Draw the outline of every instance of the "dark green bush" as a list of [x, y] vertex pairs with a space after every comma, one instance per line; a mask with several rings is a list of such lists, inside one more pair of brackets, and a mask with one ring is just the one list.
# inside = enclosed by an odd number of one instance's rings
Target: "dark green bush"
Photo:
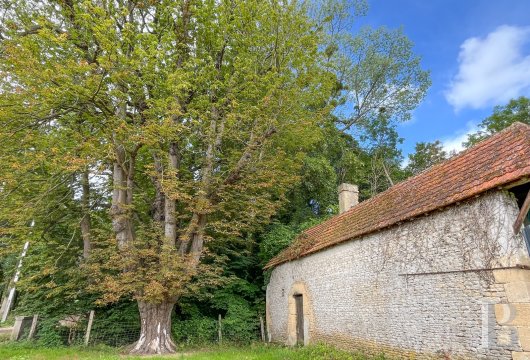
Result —
[[259, 339], [259, 319], [255, 311], [245, 302], [234, 302], [229, 304], [228, 312], [227, 312], [226, 317], [222, 322], [222, 327], [223, 337], [227, 342], [239, 344], [246, 344]]
[[217, 319], [206, 317], [195, 317], [185, 320], [179, 320], [173, 321], [172, 328], [175, 341], [180, 346], [198, 346], [210, 344], [217, 341], [218, 333], [218, 324]]

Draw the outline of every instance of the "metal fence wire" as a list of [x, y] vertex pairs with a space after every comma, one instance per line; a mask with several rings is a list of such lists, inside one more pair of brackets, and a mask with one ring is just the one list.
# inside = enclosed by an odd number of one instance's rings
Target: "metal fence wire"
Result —
[[[72, 319], [66, 320], [55, 318], [47, 318], [39, 317], [36, 328], [36, 331], [33, 337], [34, 340], [47, 344], [59, 344], [67, 346], [74, 345], [80, 345], [84, 344], [84, 339], [86, 332], [87, 324], [87, 320], [81, 316], [76, 323]], [[29, 331], [26, 327], [19, 339], [27, 339], [27, 332]]]
[[[47, 318], [39, 317], [33, 339], [47, 344], [60, 344], [65, 346], [94, 345], [102, 344], [113, 347], [122, 347], [132, 344], [140, 338], [140, 321], [121, 321], [111, 322], [102, 317], [98, 317], [96, 312], [87, 337], [87, 333], [89, 326], [89, 314], [73, 315], [60, 318]], [[171, 329], [175, 340], [179, 345], [190, 346], [212, 343], [234, 343], [241, 344], [261, 340], [260, 319], [244, 324], [222, 319], [203, 318], [199, 320], [175, 320]], [[27, 339], [30, 329], [26, 326], [19, 337], [22, 340]]]
[[[94, 345], [102, 344], [113, 347], [121, 347], [133, 343], [138, 340], [140, 333], [140, 324], [136, 322], [118, 322], [110, 324], [102, 319], [95, 318], [91, 327], [89, 337], [87, 340], [88, 316], [81, 315], [77, 315], [68, 319], [46, 318], [39, 318], [35, 334], [32, 339], [45, 343], [56, 344], [60, 344], [65, 346]], [[29, 328], [25, 328], [19, 338], [23, 340], [28, 338]]]
[[96, 317], [91, 331], [88, 345], [94, 345], [103, 344], [114, 347], [122, 347], [133, 343], [139, 339], [140, 333], [140, 322], [119, 322], [109, 325], [109, 322], [98, 321]]

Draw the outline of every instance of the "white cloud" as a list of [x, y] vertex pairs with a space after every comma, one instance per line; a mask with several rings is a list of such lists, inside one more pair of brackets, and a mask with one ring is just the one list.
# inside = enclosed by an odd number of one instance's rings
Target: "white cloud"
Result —
[[468, 107], [477, 109], [492, 105], [499, 105], [517, 96], [530, 94], [530, 50], [524, 46], [530, 43], [530, 27], [504, 26], [499, 27], [484, 38], [473, 37], [465, 40], [460, 49], [459, 60], [459, 69], [445, 94], [446, 100], [457, 110]]
[[465, 128], [456, 131], [453, 135], [446, 137], [441, 140], [443, 148], [447, 153], [451, 153], [452, 151], [457, 152], [461, 152], [464, 148], [462, 143], [466, 141], [469, 135], [477, 131], [478, 129], [476, 122], [468, 122]]

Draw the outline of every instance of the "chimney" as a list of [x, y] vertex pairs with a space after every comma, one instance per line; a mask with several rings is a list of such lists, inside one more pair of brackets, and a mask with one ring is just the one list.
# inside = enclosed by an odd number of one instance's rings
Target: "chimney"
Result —
[[359, 193], [357, 185], [348, 184], [343, 182], [338, 188], [339, 200], [339, 214], [341, 214], [358, 204], [358, 193]]

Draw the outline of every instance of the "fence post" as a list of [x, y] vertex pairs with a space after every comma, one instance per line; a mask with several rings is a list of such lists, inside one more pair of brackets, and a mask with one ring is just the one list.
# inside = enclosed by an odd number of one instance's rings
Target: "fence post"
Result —
[[35, 334], [36, 330], [37, 323], [38, 319], [38, 315], [36, 313], [33, 317], [31, 327], [28, 336], [28, 340], [31, 340]]
[[85, 346], [88, 346], [90, 337], [91, 328], [93, 323], [94, 315], [94, 310], [91, 310], [89, 315], [89, 319], [85, 336]]
[[263, 318], [264, 317], [260, 316], [260, 324], [261, 336], [262, 342], [266, 343], [265, 342], [265, 334]]
[[20, 339], [23, 334], [24, 329], [29, 325], [29, 321], [34, 317], [26, 316], [16, 316], [15, 319], [15, 323], [12, 329], [11, 339], [12, 341], [16, 341], [20, 340]]
[[222, 342], [222, 325], [221, 321], [222, 319], [220, 313], [218, 316], [218, 341], [220, 345]]

